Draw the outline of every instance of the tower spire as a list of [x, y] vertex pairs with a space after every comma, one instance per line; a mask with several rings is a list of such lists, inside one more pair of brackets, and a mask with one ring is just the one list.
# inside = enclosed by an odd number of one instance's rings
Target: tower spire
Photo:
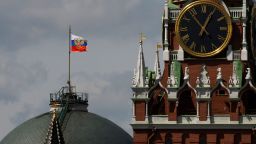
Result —
[[157, 43], [156, 50], [155, 62], [154, 66], [154, 70], [156, 74], [156, 80], [158, 80], [161, 76], [161, 72], [159, 58], [159, 50], [157, 49], [162, 48], [162, 45], [159, 43]]
[[168, 46], [169, 48], [168, 37], [168, 29], [169, 25], [168, 22], [169, 18], [169, 14], [168, 10], [169, 12], [168, 4], [169, 0], [165, 0], [164, 11], [164, 45], [163, 56], [163, 60], [165, 61], [169, 61], [169, 51]]
[[133, 86], [138, 87], [144, 87], [145, 85], [145, 63], [144, 59], [143, 46], [143, 42], [145, 39], [145, 35], [142, 33], [140, 33], [140, 38], [139, 47], [140, 47], [138, 56], [137, 65], [136, 69], [135, 70], [133, 82]]

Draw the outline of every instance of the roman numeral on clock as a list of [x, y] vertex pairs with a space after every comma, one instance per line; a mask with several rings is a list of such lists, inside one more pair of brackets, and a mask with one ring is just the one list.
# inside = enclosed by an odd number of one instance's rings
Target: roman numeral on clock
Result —
[[220, 35], [218, 35], [217, 38], [222, 41], [225, 41], [225, 38]]
[[206, 13], [207, 9], [206, 5], [202, 5], [201, 8], [202, 13]]
[[183, 36], [182, 35], [182, 39], [184, 43], [184, 44], [188, 43], [188, 42], [190, 39], [189, 35], [187, 34]]
[[219, 27], [220, 31], [227, 31], [227, 27], [220, 27], [220, 29]]
[[219, 22], [225, 18], [223, 15], [222, 17], [218, 18], [217, 21]]
[[187, 21], [190, 21], [190, 19], [185, 16], [182, 18]]
[[189, 9], [190, 14], [194, 16], [195, 15], [197, 15], [197, 13], [195, 9], [193, 7], [190, 11]]
[[195, 51], [196, 45], [195, 41], [194, 43], [193, 41], [189, 48], [193, 50], [194, 51]]
[[189, 31], [188, 30], [188, 27], [182, 27], [181, 26], [180, 31], [185, 32]]
[[217, 49], [217, 46], [215, 44], [211, 43], [212, 48], [213, 50]]
[[206, 49], [205, 45], [201, 45], [201, 49], [200, 49], [202, 53], [205, 52], [207, 52]]

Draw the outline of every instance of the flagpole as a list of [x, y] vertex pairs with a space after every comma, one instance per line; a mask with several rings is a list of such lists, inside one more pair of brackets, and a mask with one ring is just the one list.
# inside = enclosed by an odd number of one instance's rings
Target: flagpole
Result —
[[71, 71], [71, 49], [70, 51], [71, 47], [71, 25], [69, 25], [69, 60], [68, 75], [68, 84], [70, 94], [71, 92], [71, 75], [70, 77], [71, 73], [70, 75]]

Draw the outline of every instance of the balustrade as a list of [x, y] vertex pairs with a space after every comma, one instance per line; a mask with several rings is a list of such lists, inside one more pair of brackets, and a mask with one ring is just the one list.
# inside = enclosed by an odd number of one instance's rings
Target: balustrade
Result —
[[[233, 20], [240, 19], [242, 16], [242, 7], [230, 7], [229, 10], [230, 10], [230, 14], [233, 19]], [[171, 9], [169, 13], [169, 16], [171, 20], [176, 20], [181, 10], [182, 9]]]

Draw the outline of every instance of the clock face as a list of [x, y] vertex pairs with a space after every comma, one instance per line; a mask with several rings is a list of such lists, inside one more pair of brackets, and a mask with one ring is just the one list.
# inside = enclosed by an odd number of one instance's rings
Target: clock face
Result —
[[230, 16], [228, 15], [226, 11], [222, 6], [217, 3], [207, 0], [197, 1], [193, 2], [188, 5], [181, 11], [176, 23], [175, 29], [179, 43], [184, 50], [188, 53], [194, 56], [203, 57], [207, 57], [215, 55], [222, 51], [228, 44], [231, 37], [232, 31], [232, 24]]

